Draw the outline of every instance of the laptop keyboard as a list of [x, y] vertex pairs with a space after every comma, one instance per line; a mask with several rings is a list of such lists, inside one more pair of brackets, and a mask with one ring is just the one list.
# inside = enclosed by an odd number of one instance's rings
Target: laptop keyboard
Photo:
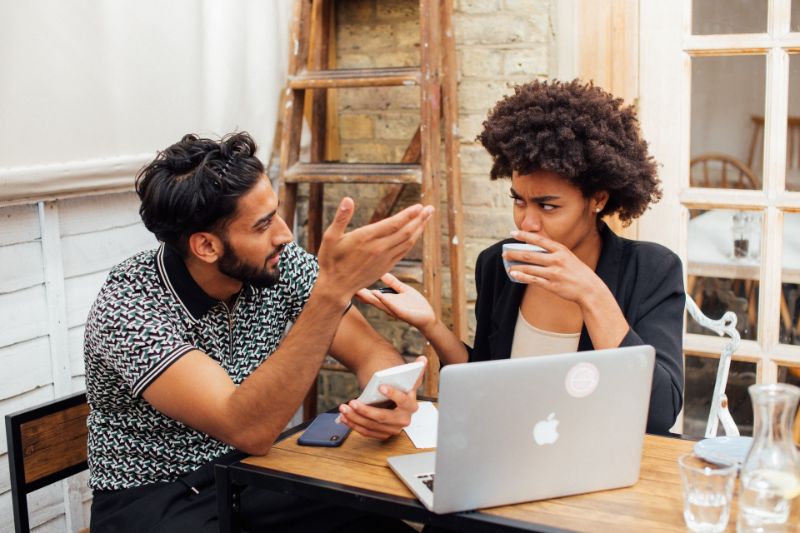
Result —
[[429, 473], [427, 474], [418, 474], [417, 477], [421, 482], [433, 492], [434, 478], [434, 473]]

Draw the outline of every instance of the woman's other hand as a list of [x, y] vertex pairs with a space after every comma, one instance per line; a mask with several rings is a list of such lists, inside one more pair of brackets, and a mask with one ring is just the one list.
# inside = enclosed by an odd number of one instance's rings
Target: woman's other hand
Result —
[[423, 295], [408, 285], [403, 283], [389, 272], [381, 277], [381, 281], [396, 292], [396, 294], [382, 292], [378, 290], [360, 289], [355, 296], [361, 301], [375, 306], [388, 314], [415, 327], [424, 334], [429, 329], [436, 324], [436, 317], [432, 307]]

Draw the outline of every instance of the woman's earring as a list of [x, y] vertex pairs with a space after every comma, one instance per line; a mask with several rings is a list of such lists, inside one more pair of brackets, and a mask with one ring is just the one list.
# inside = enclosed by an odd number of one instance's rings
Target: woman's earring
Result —
[[599, 207], [597, 207], [596, 209], [595, 207], [595, 212], [598, 213], [603, 209]]

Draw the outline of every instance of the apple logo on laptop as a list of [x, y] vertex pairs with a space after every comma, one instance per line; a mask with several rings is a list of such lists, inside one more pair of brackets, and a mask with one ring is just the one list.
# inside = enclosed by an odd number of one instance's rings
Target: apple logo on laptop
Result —
[[533, 431], [533, 435], [535, 442], [539, 445], [551, 444], [555, 443], [559, 436], [557, 429], [559, 422], [555, 417], [555, 413], [551, 413], [546, 420], [542, 420], [535, 424]]

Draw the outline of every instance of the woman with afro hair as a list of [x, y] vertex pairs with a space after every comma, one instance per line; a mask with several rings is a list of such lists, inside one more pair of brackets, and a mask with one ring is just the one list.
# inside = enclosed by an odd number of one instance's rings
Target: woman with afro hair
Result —
[[[634, 109], [596, 86], [575, 82], [535, 81], [515, 88], [514, 94], [501, 99], [491, 111], [478, 138], [493, 158], [491, 179], [509, 179], [515, 229], [510, 238], [492, 245], [479, 255], [475, 271], [477, 290], [476, 312], [477, 322], [474, 347], [465, 346], [434, 314], [425, 297], [387, 273], [382, 280], [399, 294], [362, 290], [359, 298], [418, 328], [432, 344], [444, 364], [550, 354], [648, 344], [657, 349], [647, 428], [650, 433], [667, 433], [682, 407], [683, 373], [682, 330], [685, 299], [681, 262], [673, 252], [655, 243], [628, 240], [615, 235], [601, 218], [615, 214], [625, 224], [639, 216], [661, 196], [655, 164], [640, 133]], [[523, 264], [504, 269], [502, 244], [513, 242], [529, 243], [545, 249], [548, 253], [525, 251], [505, 252], [505, 258]]]

